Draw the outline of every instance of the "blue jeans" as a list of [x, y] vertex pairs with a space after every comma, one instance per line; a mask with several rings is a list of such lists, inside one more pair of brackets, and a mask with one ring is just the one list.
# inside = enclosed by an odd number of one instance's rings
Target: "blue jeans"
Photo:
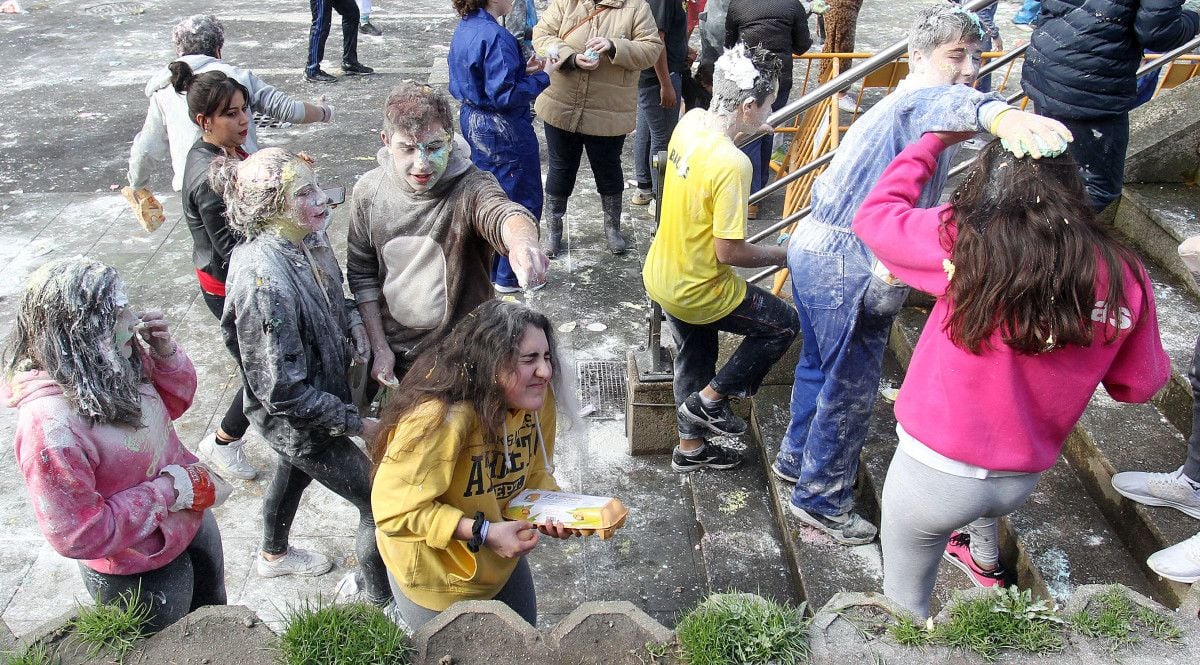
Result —
[[811, 220], [803, 221], [792, 236], [788, 256], [794, 299], [798, 309], [803, 343], [791, 399], [791, 419], [776, 460], [780, 470], [799, 479], [790, 501], [799, 508], [829, 516], [842, 515], [852, 508], [860, 454], [866, 438], [871, 411], [878, 392], [883, 356], [893, 318], [907, 298], [908, 286], [890, 285], [871, 273], [872, 256], [849, 228], [833, 227]]
[[1097, 212], [1102, 211], [1121, 195], [1124, 179], [1124, 169], [1129, 139], [1129, 128], [1128, 113], [1112, 117], [1086, 120], [1076, 120], [1065, 118], [1055, 118], [1065, 125], [1075, 138], [1067, 147], [1077, 163], [1093, 208]]
[[[677, 408], [689, 396], [711, 384], [714, 390], [723, 395], [745, 397], [756, 393], [768, 371], [793, 343], [798, 330], [797, 312], [785, 301], [756, 286], [747, 285], [747, 291], [742, 302], [729, 315], [708, 324], [690, 324], [666, 314], [677, 349], [674, 370], [673, 392]], [[719, 372], [715, 369], [718, 352], [718, 332], [727, 332], [746, 337]], [[677, 415], [677, 425], [680, 439], [706, 438], [709, 430]]]
[[660, 105], [660, 85], [639, 86], [638, 95], [637, 122], [634, 139], [634, 157], [635, 175], [639, 189], [658, 190], [658, 171], [652, 167], [651, 158], [660, 151], [666, 150], [673, 131], [678, 121], [682, 86], [682, 74], [671, 72], [670, 77], [676, 93], [676, 106], [672, 108], [665, 108]]
[[[750, 158], [753, 168], [751, 192], [756, 192], [764, 188], [770, 179], [770, 165], [774, 142], [774, 135], [762, 137], [740, 149]], [[781, 80], [776, 99], [772, 106], [772, 111], [777, 111], [787, 104], [792, 86], [792, 79]], [[791, 64], [790, 56], [785, 62]]]

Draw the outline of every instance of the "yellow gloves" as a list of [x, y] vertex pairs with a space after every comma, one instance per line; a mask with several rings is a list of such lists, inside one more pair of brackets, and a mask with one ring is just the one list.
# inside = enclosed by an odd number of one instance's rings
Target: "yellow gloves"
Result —
[[154, 232], [165, 220], [162, 205], [148, 189], [142, 188], [135, 190], [129, 186], [125, 186], [121, 191], [122, 195], [127, 199], [132, 207], [136, 217], [140, 223], [147, 232]]

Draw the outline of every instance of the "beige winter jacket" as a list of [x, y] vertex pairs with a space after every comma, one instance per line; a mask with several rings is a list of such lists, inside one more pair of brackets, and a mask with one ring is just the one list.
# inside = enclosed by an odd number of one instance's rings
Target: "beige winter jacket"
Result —
[[[593, 37], [606, 37], [613, 42], [616, 51], [612, 56], [602, 55], [599, 67], [591, 72], [576, 68], [552, 72], [550, 86], [538, 96], [534, 106], [538, 116], [558, 129], [596, 136], [626, 135], [635, 129], [639, 72], [654, 65], [663, 44], [658, 35], [658, 28], [646, 0], [552, 0], [533, 30], [533, 44], [538, 52], [544, 54], [556, 47], [560, 59], [585, 52], [585, 43]], [[560, 36], [586, 20], [586, 23], [571, 32], [564, 41]], [[588, 19], [589, 15], [601, 6], [608, 8]]]

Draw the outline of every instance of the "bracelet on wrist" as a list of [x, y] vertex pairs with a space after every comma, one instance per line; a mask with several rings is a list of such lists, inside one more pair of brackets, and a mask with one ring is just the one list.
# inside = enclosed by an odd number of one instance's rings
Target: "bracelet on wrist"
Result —
[[468, 550], [474, 553], [479, 552], [483, 542], [483, 536], [484, 526], [488, 523], [481, 511], [477, 511], [474, 515], [474, 520], [472, 526], [472, 536], [467, 542]]

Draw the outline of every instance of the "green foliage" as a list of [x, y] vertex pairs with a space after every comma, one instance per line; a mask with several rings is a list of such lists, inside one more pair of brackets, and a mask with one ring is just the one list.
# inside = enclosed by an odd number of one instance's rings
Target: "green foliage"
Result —
[[1120, 587], [1114, 586], [1093, 597], [1090, 609], [1081, 610], [1069, 618], [1069, 623], [1075, 631], [1085, 636], [1102, 639], [1108, 643], [1110, 652], [1115, 652], [1123, 646], [1138, 643], [1144, 634], [1163, 641], [1177, 641], [1183, 635], [1172, 619], [1137, 605]]
[[755, 596], [740, 594], [713, 595], [678, 622], [676, 631], [684, 661], [690, 665], [749, 665], [771, 663], [782, 665], [794, 665], [807, 659], [809, 653], [807, 630], [809, 621], [804, 612], [804, 605], [794, 608]]
[[289, 608], [287, 629], [280, 637], [279, 647], [282, 663], [289, 665], [357, 665], [363, 663], [386, 665], [406, 665], [411, 657], [412, 649], [404, 632], [397, 626], [377, 607], [359, 603], [334, 604], [312, 603], [306, 601], [302, 605]]
[[1063, 621], [1045, 600], [1034, 601], [1029, 590], [1009, 588], [997, 590], [985, 596], [971, 600], [956, 602], [950, 607], [950, 620], [928, 631], [907, 617], [901, 617], [889, 632], [898, 643], [906, 646], [941, 645], [973, 652], [988, 662], [995, 661], [1003, 650], [1012, 650], [1035, 654], [1045, 654], [1060, 651], [1064, 646], [1061, 625]]
[[18, 652], [5, 652], [0, 655], [2, 661], [8, 665], [53, 665], [58, 662], [58, 658], [51, 656], [46, 646], [40, 644], [36, 644], [28, 647], [22, 651]]
[[87, 645], [88, 659], [94, 659], [106, 650], [120, 662], [138, 641], [147, 636], [146, 626], [152, 610], [147, 603], [141, 602], [140, 592], [136, 590], [123, 594], [115, 601], [80, 608], [76, 618], [69, 623], [71, 639]]

